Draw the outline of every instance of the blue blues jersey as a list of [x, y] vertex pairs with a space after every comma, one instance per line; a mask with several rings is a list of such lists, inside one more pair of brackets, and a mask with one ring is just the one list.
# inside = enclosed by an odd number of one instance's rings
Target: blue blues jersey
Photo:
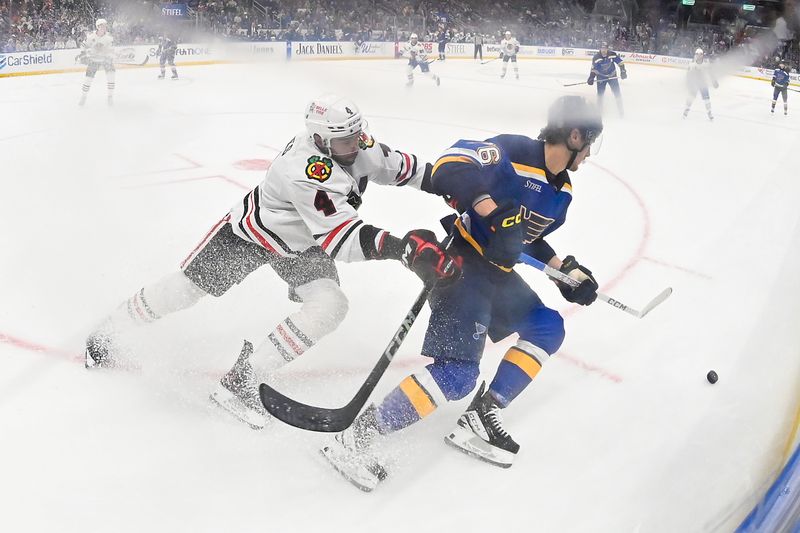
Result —
[[773, 77], [772, 81], [775, 87], [782, 88], [788, 87], [790, 78], [789, 74], [784, 70], [780, 69], [776, 69], [773, 74]]
[[522, 251], [546, 262], [556, 254], [542, 239], [563, 224], [572, 198], [572, 187], [567, 171], [554, 175], [545, 167], [544, 142], [519, 135], [500, 135], [483, 141], [460, 140], [444, 152], [436, 162], [432, 171], [432, 185], [435, 191], [450, 198], [451, 204], [462, 214], [455, 224], [462, 238], [480, 253], [489, 241], [490, 228], [474, 210], [473, 205], [490, 196], [498, 205], [511, 204], [518, 207], [524, 224]]
[[617, 76], [616, 64], [622, 67], [623, 61], [621, 57], [615, 52], [609, 50], [606, 56], [604, 56], [599, 52], [593, 55], [591, 72], [597, 76], [600, 81]]

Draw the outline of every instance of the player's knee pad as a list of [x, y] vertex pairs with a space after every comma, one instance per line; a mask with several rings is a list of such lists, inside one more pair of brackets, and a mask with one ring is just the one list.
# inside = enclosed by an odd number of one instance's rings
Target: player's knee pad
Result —
[[435, 402], [437, 397], [451, 401], [458, 400], [466, 396], [474, 389], [479, 373], [479, 365], [477, 361], [454, 359], [440, 358], [425, 367], [430, 380], [419, 378], [423, 385], [430, 393]]
[[564, 321], [560, 314], [555, 310], [545, 307], [539, 307], [532, 312], [528, 319], [529, 323], [519, 330], [520, 339], [540, 348], [551, 355], [557, 351], [563, 343], [565, 336]]
[[316, 341], [335, 330], [345, 317], [349, 309], [348, 299], [336, 282], [330, 279], [318, 279], [295, 288], [295, 292], [302, 298], [303, 305], [299, 312], [292, 315], [291, 319], [307, 336]]

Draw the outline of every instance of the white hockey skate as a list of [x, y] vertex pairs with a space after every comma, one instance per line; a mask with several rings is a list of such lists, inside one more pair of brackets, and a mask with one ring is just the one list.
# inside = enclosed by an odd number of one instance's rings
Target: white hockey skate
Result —
[[320, 449], [320, 453], [325, 457], [331, 466], [353, 485], [365, 492], [370, 492], [376, 488], [378, 484], [388, 476], [386, 469], [370, 451], [372, 441], [378, 432], [375, 421], [375, 405], [370, 405], [349, 428], [335, 435]]
[[245, 340], [240, 354], [235, 364], [221, 379], [215, 390], [210, 395], [210, 399], [215, 403], [238, 419], [254, 429], [263, 429], [272, 418], [261, 403], [258, 391], [259, 382], [250, 360], [253, 350], [253, 346], [249, 341]]
[[500, 413], [501, 409], [496, 403], [490, 394], [484, 394], [485, 382], [484, 382], [465, 413], [459, 418], [456, 426], [445, 438], [446, 443], [469, 455], [502, 468], [509, 468], [512, 464], [520, 447], [504, 429]]

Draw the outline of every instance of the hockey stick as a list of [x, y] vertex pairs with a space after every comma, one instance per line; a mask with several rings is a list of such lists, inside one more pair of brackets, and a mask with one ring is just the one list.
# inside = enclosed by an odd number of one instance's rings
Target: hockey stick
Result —
[[[301, 403], [286, 396], [263, 382], [259, 387], [259, 393], [262, 404], [274, 416], [285, 423], [301, 429], [322, 432], [338, 432], [350, 427], [382, 377], [418, 316], [435, 284], [431, 284], [424, 287], [403, 320], [373, 369], [350, 402], [341, 408], [323, 408]], [[445, 239], [444, 244], [445, 250], [452, 241], [452, 234]], [[445, 266], [445, 272], [452, 268], [453, 260], [451, 258]]]
[[796, 89], [793, 89], [789, 87], [786, 88], [790, 91], [796, 92], [800, 92], [800, 90]]
[[481, 61], [480, 65], [485, 65], [492, 62], [497, 60], [501, 58], [499, 56], [492, 59], [484, 61]]
[[144, 61], [139, 63], [131, 61], [122, 61], [118, 60], [114, 61], [115, 63], [123, 65], [138, 66], [142, 66], [146, 65], [149, 61], [149, 55], [145, 57]]
[[[642, 318], [645, 316], [657, 306], [664, 302], [672, 294], [672, 288], [667, 288], [654, 298], [641, 310], [636, 310], [617, 300], [599, 292], [597, 294], [598, 299], [605, 302], [614, 307], [630, 314], [638, 318]], [[534, 258], [525, 254], [520, 254], [520, 260], [524, 263], [546, 273], [550, 277], [574, 287], [578, 286], [580, 282], [570, 277], [564, 273], [554, 268], [549, 266]]]
[[[563, 87], [568, 87], [581, 85], [588, 84], [588, 80], [583, 82], [573, 83], [567, 84], [563, 84]], [[606, 81], [608, 81], [617, 79], [619, 78], [615, 76], [615, 77], [608, 78], [603, 80], [597, 80], [597, 82]]]

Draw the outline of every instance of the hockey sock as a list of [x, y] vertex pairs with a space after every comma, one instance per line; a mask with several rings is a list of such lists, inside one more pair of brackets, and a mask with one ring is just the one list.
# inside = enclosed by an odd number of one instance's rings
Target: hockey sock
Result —
[[206, 293], [189, 280], [183, 272], [179, 271], [168, 275], [157, 282], [141, 289], [128, 299], [120, 308], [131, 321], [136, 324], [143, 324], [152, 322], [172, 313], [188, 308], [196, 304]]
[[161, 77], [164, 77], [165, 75], [165, 70], [166, 70], [164, 66], [161, 66], [160, 69]]
[[93, 82], [94, 78], [89, 76], [85, 76], [82, 86], [82, 90], [84, 94], [88, 93]]
[[[284, 364], [293, 360], [304, 353], [314, 345], [314, 341], [298, 328], [292, 318], [297, 318], [297, 314], [288, 317], [274, 328], [267, 336], [268, 342], [277, 352], [282, 358]], [[265, 353], [265, 359], [264, 364], [270, 367], [282, 366], [274, 361], [274, 358]], [[262, 345], [256, 352], [260, 355], [264, 352]]]
[[544, 362], [549, 358], [549, 354], [542, 349], [524, 340], [519, 340], [516, 345], [507, 351], [488, 389], [501, 407], [505, 407], [524, 390], [540, 371]]
[[330, 279], [319, 279], [294, 288], [303, 303], [301, 309], [278, 324], [256, 350], [257, 359], [266, 359], [261, 363], [267, 367], [275, 367], [275, 358], [270, 353], [280, 355], [279, 363], [284, 364], [303, 354], [319, 340], [336, 329], [347, 314], [348, 308], [348, 301], [336, 282]]
[[177, 77], [177, 70], [175, 66], [171, 67], [171, 71], [173, 75], [173, 77]]
[[503, 65], [502, 69], [502, 73], [501, 76], [505, 76], [505, 75], [507, 71], [507, 62], [504, 62]]
[[385, 397], [378, 407], [376, 417], [378, 421], [378, 427], [381, 433], [387, 433], [399, 430], [409, 426], [432, 413], [439, 405], [445, 403], [447, 399], [429, 370], [426, 368], [407, 377]]
[[710, 115], [711, 112], [711, 108], [710, 99], [704, 99], [704, 102], [706, 110]]
[[111, 72], [107, 72], [107, 86], [109, 94], [110, 96], [113, 92], [115, 87], [115, 72], [113, 71], [109, 71]]
[[428, 365], [423, 369], [407, 377], [385, 397], [378, 408], [377, 416], [381, 432], [386, 433], [404, 428], [431, 414], [436, 408], [446, 402], [461, 399], [470, 393], [474, 387], [479, 373], [479, 367], [476, 361], [449, 359], [438, 359], [433, 363]]

